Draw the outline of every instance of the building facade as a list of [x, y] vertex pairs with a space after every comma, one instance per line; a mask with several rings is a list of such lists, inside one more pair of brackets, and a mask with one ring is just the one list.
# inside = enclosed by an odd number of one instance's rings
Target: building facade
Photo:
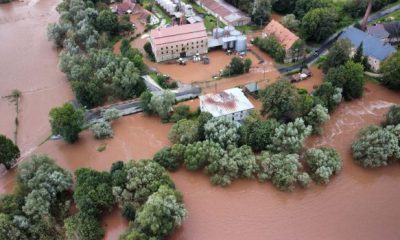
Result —
[[196, 54], [206, 54], [208, 51], [208, 38], [206, 30], [204, 25], [201, 21], [201, 23], [190, 24], [184, 25], [178, 25], [166, 28], [155, 29], [151, 31], [150, 36], [150, 41], [152, 48], [154, 54], [157, 62], [160, 62], [179, 58], [184, 57], [188, 57], [192, 56]]
[[200, 96], [200, 110], [203, 112], [208, 112], [214, 116], [212, 117], [223, 117], [228, 118], [236, 122], [241, 123], [244, 119], [248, 115], [250, 111], [254, 109], [254, 105], [248, 100], [240, 88], [233, 88], [217, 93]]

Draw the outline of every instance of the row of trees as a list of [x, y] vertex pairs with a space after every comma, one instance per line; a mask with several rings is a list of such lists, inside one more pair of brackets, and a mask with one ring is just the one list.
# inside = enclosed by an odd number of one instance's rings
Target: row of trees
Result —
[[[269, 180], [281, 190], [288, 191], [293, 190], [296, 183], [306, 187], [310, 181], [309, 175], [302, 171], [302, 166], [299, 160], [299, 153], [302, 149], [305, 140], [311, 133], [313, 127], [305, 125], [303, 119], [299, 118], [292, 122], [285, 124], [273, 119], [265, 121], [253, 112], [241, 126], [227, 118], [214, 118], [208, 113], [202, 112], [196, 120], [183, 119], [174, 124], [169, 134], [169, 138], [174, 145], [161, 150], [154, 156], [154, 160], [169, 170], [174, 171], [184, 164], [187, 169], [193, 171], [202, 170], [209, 175], [212, 183], [216, 185], [226, 186], [236, 179], [241, 178], [257, 178], [261, 181]], [[334, 150], [321, 148], [322, 153], [326, 158], [317, 163], [312, 154], [309, 154], [309, 165], [314, 166], [310, 172], [313, 179], [319, 183], [328, 183], [330, 175], [338, 173], [340, 169], [328, 170], [319, 168], [326, 165], [330, 169], [329, 161]], [[262, 151], [257, 157], [254, 153]], [[333, 156], [340, 162], [338, 155]]]
[[109, 98], [125, 99], [140, 95], [144, 91], [145, 86], [140, 76], [140, 72], [144, 70], [144, 66], [141, 55], [138, 51], [128, 47], [126, 41], [123, 43], [122, 56], [115, 55], [109, 48], [110, 43], [108, 39], [118, 34], [122, 31], [131, 31], [132, 25], [126, 23], [126, 20], [119, 21], [117, 16], [111, 12], [108, 8], [97, 10], [92, 2], [80, 0], [65, 0], [58, 5], [57, 10], [62, 16], [58, 23], [50, 24], [48, 28], [48, 35], [49, 39], [54, 41], [57, 46], [64, 49], [60, 55], [60, 68], [66, 75], [72, 86], [77, 98], [81, 104], [89, 108], [103, 104]]
[[246, 73], [248, 73], [252, 64], [252, 63], [251, 59], [247, 58], [243, 60], [242, 58], [234, 57], [231, 61], [229, 65], [225, 68], [222, 74], [222, 76], [227, 77], [239, 75]]
[[366, 168], [374, 168], [384, 166], [392, 162], [400, 160], [400, 105], [394, 105], [389, 110], [386, 116], [386, 119], [381, 126], [371, 125], [361, 130], [358, 135], [358, 139], [352, 144], [353, 157], [357, 163]]
[[19, 166], [17, 177], [17, 185], [13, 194], [0, 196], [0, 239], [20, 240], [25, 239], [75, 239], [96, 240], [104, 238], [104, 232], [99, 221], [103, 212], [108, 211], [116, 205], [120, 206], [124, 216], [132, 223], [126, 234], [120, 238], [125, 239], [164, 239], [176, 229], [185, 219], [187, 212], [183, 204], [183, 197], [175, 188], [174, 184], [165, 169], [155, 162], [150, 160], [132, 161], [126, 164], [120, 161], [113, 164], [110, 172], [101, 172], [85, 168], [78, 169], [75, 173], [76, 181], [73, 198], [79, 213], [69, 216], [73, 180], [71, 174], [55, 164], [53, 160], [46, 156], [33, 156], [30, 160], [23, 163]]
[[270, 36], [268, 37], [262, 38], [256, 37], [254, 40], [253, 44], [260, 48], [262, 51], [268, 54], [279, 63], [283, 63], [286, 56], [286, 51], [285, 49], [278, 41], [274, 36]]

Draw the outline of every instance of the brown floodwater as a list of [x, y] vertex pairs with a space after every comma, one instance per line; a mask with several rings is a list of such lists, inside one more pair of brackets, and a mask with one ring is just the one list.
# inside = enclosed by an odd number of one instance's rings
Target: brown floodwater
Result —
[[48, 113], [51, 108], [72, 99], [72, 95], [69, 84], [62, 73], [57, 69], [58, 59], [58, 54], [52, 43], [47, 41], [46, 29], [48, 23], [58, 20], [55, 8], [57, 1], [45, 0], [36, 1], [32, 0], [24, 2], [16, 2], [0, 5], [0, 97], [0, 133], [12, 138], [15, 127], [15, 107], [4, 96], [10, 95], [13, 89], [19, 89], [22, 93], [20, 104], [18, 135], [17, 142], [23, 156], [28, 155], [35, 147], [49, 136], [50, 132]]
[[[400, 94], [368, 82], [363, 99], [341, 104], [333, 114], [331, 120], [324, 125], [324, 134], [319, 137], [313, 137], [307, 143], [308, 147], [325, 145], [337, 148], [344, 161], [344, 168], [340, 175], [333, 178], [328, 186], [313, 185], [307, 190], [298, 189], [291, 193], [278, 192], [270, 183], [260, 184], [253, 180], [243, 180], [237, 181], [227, 188], [213, 187], [210, 183], [208, 177], [199, 172], [195, 173], [182, 169], [171, 175], [179, 190], [183, 192], [186, 206], [190, 214], [183, 225], [170, 239], [179, 240], [250, 239], [254, 240], [277, 239], [400, 239], [400, 208], [398, 204], [400, 200], [399, 173], [400, 168], [398, 164], [375, 170], [364, 170], [352, 162], [350, 147], [359, 129], [373, 123], [379, 123], [390, 105], [394, 103], [400, 103]], [[57, 53], [46, 39], [46, 24], [57, 19], [54, 9], [56, 2], [48, 0], [41, 0], [0, 5], [0, 38], [3, 42], [0, 46], [0, 96], [8, 95], [12, 89], [19, 88], [23, 93], [21, 103], [19, 143], [25, 156], [30, 152], [47, 154], [56, 159], [58, 164], [71, 171], [81, 167], [90, 167], [100, 170], [108, 170], [114, 161], [119, 160], [150, 158], [159, 149], [170, 144], [167, 137], [171, 124], [160, 124], [159, 119], [138, 114], [117, 120], [113, 125], [115, 135], [113, 139], [99, 141], [94, 139], [89, 131], [82, 132], [80, 140], [76, 144], [70, 145], [60, 141], [48, 141], [36, 149], [35, 147], [51, 132], [48, 123], [48, 109], [72, 98], [70, 88], [63, 75], [57, 69]], [[102, 224], [107, 231], [105, 239], [118, 239], [118, 235], [126, 229], [127, 223], [116, 209], [103, 218]], [[12, 138], [14, 113], [14, 108], [4, 99], [0, 99], [0, 131]], [[222, 88], [245, 82], [252, 78], [259, 79], [263, 76], [262, 72], [254, 70], [250, 73], [236, 78], [220, 80]], [[0, 193], [11, 192], [14, 182], [15, 170], [0, 176]], [[305, 88], [319, 84], [315, 78]], [[99, 152], [99, 147], [105, 147], [105, 151]], [[196, 106], [196, 100], [190, 104]]]

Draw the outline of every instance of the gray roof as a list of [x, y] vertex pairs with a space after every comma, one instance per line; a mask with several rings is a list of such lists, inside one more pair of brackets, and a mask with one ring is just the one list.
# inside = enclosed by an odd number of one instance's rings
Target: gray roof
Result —
[[389, 33], [385, 28], [383, 24], [375, 24], [377, 25], [368, 26], [367, 31], [370, 35], [375, 37], [379, 39], [384, 39], [389, 37]]
[[390, 44], [386, 44], [378, 39], [354, 27], [350, 27], [339, 37], [342, 39], [349, 39], [352, 44], [355, 48], [359, 47], [362, 42], [363, 44], [363, 52], [364, 56], [370, 56], [382, 61], [384, 60], [397, 50]]
[[390, 38], [400, 37], [400, 22], [398, 21], [394, 21], [396, 22], [385, 23], [383, 24], [386, 31], [390, 34]]

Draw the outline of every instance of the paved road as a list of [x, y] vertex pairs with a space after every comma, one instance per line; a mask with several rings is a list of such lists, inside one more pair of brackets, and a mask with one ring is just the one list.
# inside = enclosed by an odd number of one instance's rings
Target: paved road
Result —
[[[337, 41], [340, 36], [348, 27], [336, 33], [326, 40], [316, 52], [318, 54], [312, 55], [306, 58], [304, 63], [308, 65], [312, 64], [315, 61], [322, 55]], [[400, 4], [399, 4], [385, 10], [381, 10], [373, 14], [369, 17], [368, 22], [369, 23], [376, 21], [378, 19], [400, 10]], [[300, 63], [292, 66], [278, 68], [279, 72], [283, 73], [283, 74], [296, 70], [300, 70], [300, 68], [304, 64]]]

